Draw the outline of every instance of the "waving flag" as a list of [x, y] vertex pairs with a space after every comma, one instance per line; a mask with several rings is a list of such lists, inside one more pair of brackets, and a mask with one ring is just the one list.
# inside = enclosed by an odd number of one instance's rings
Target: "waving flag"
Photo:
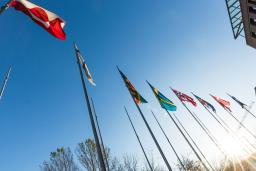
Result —
[[196, 107], [197, 105], [197, 104], [192, 97], [189, 96], [176, 90], [172, 89], [172, 90], [177, 96], [180, 100], [180, 101], [184, 102], [188, 102], [192, 104], [192, 105]]
[[228, 110], [228, 111], [232, 112], [230, 108], [230, 102], [215, 96], [211, 95], [223, 108]]
[[215, 113], [216, 113], [216, 109], [212, 106], [214, 105], [212, 105], [208, 102], [196, 95], [192, 93], [204, 107], [209, 109], [213, 111]]
[[228, 96], [229, 96], [235, 101], [243, 108], [245, 108], [247, 105], [243, 103], [233, 96], [232, 97], [229, 93]]
[[154, 93], [160, 104], [162, 108], [163, 108], [170, 111], [176, 111], [177, 109], [177, 108], [171, 100], [170, 100], [166, 97], [154, 87], [148, 82], [149, 85]]
[[75, 53], [76, 51], [76, 56], [78, 57], [79, 61], [83, 68], [87, 77], [88, 81], [94, 86], [96, 86], [96, 85], [93, 79], [92, 78], [92, 77], [86, 64], [85, 61], [82, 56], [76, 44], [74, 42]]
[[14, 0], [9, 4], [10, 7], [14, 7], [17, 10], [21, 11], [25, 14], [29, 16], [32, 20], [42, 27], [51, 34], [56, 37], [62, 40], [65, 40], [66, 36], [64, 31], [63, 30], [63, 29], [65, 25], [65, 21], [55, 14], [47, 10], [32, 3], [27, 0]]
[[122, 72], [122, 71], [119, 70], [119, 67], [118, 70], [122, 77], [130, 93], [134, 99], [137, 104], [147, 103], [147, 101], [139, 94], [135, 88], [128, 79]]

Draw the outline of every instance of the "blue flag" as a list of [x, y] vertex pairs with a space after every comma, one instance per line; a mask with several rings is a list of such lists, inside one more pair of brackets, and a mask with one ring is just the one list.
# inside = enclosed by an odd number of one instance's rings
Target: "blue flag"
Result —
[[170, 111], [176, 111], [177, 109], [177, 108], [171, 100], [170, 100], [166, 97], [160, 92], [159, 91], [159, 90], [155, 88], [150, 84], [148, 83], [150, 86], [155, 95], [159, 102], [162, 108], [163, 108]]

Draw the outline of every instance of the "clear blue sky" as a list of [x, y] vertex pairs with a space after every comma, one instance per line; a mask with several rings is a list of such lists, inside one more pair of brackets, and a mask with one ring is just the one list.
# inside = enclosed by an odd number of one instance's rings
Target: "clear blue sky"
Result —
[[[209, 92], [228, 99], [225, 93], [230, 92], [247, 103], [254, 99], [253, 88], [256, 84], [255, 75], [255, 50], [245, 45], [243, 38], [233, 40], [224, 0], [171, 1], [167, 0], [156, 1], [150, 0], [132, 0], [128, 1], [112, 0], [105, 1], [101, 0], [49, 1], [35, 0], [33, 2], [55, 12], [67, 21], [65, 30], [67, 34], [67, 41], [61, 41], [54, 38], [34, 23], [25, 15], [10, 9], [0, 16], [1, 47], [0, 70], [1, 78], [11, 64], [13, 71], [5, 93], [0, 105], [0, 123], [1, 171], [32, 171], [39, 170], [39, 166], [43, 161], [48, 159], [50, 152], [61, 146], [75, 148], [77, 143], [92, 136], [87, 109], [85, 105], [81, 83], [73, 49], [72, 42], [76, 41], [87, 62], [96, 83], [96, 87], [89, 87], [89, 91], [95, 102], [105, 142], [112, 150], [114, 155], [121, 156], [125, 153], [135, 154], [143, 161], [142, 154], [128, 121], [124, 113], [123, 106], [126, 105], [131, 114], [139, 133], [148, 152], [153, 154], [157, 161], [162, 161], [141, 119], [138, 114], [115, 66], [119, 66], [132, 82], [141, 94], [148, 100], [149, 104], [142, 107], [171, 164], [175, 161], [174, 156], [149, 112], [150, 108], [156, 112], [168, 135], [180, 154], [190, 154], [194, 157], [167, 116], [163, 112], [145, 81], [147, 80], [157, 87], [179, 107], [177, 113], [210, 159], [215, 160], [215, 149], [192, 120], [168, 87], [170, 86], [186, 93], [192, 91], [214, 104], [218, 111], [225, 117], [227, 116], [209, 96]], [[190, 106], [209, 126], [211, 130], [218, 130], [217, 125], [203, 110], [200, 105], [197, 109]], [[244, 112], [233, 102], [232, 106], [237, 112], [237, 116], [241, 117]]]

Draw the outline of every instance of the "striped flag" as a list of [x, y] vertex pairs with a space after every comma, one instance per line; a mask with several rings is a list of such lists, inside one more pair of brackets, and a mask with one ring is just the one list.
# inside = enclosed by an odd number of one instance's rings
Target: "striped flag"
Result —
[[138, 92], [129, 80], [119, 68], [118, 69], [118, 70], [120, 74], [121, 75], [124, 82], [125, 82], [126, 86], [128, 89], [133, 98], [136, 103], [136, 104], [140, 104], [147, 103], [147, 102]]
[[27, 0], [12, 0], [8, 5], [8, 6], [13, 7], [17, 10], [22, 12], [26, 15], [30, 17], [33, 21], [42, 27], [51, 34], [56, 37], [62, 40], [65, 40], [66, 38], [65, 32], [63, 30], [65, 25], [65, 21], [61, 18], [55, 14], [43, 8], [32, 3]]
[[88, 81], [92, 84], [90, 85], [96, 86], [96, 85], [93, 79], [87, 66], [84, 59], [81, 54], [76, 44], [74, 42], [75, 53], [76, 51], [76, 56], [78, 57], [79, 61], [83, 68], [86, 74]]

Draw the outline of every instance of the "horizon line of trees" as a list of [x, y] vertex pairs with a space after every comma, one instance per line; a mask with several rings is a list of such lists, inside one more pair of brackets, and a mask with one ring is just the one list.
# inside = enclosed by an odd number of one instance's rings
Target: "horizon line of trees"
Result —
[[[41, 171], [100, 171], [100, 164], [98, 159], [96, 145], [93, 139], [88, 139], [83, 142], [79, 143], [78, 144], [74, 152], [71, 151], [69, 147], [65, 148], [62, 147], [57, 149], [56, 151], [50, 153], [50, 159], [46, 160], [39, 166]], [[120, 158], [116, 157], [111, 154], [110, 148], [105, 148], [105, 154], [104, 158], [107, 162], [109, 166], [109, 171], [151, 171], [146, 161], [144, 161], [141, 165], [137, 157], [127, 154]], [[241, 161], [220, 161], [219, 167], [217, 165], [215, 171], [252, 171], [256, 170], [256, 167], [253, 167], [251, 163], [246, 160]], [[206, 171], [201, 165], [199, 161], [194, 160], [187, 158], [189, 157], [182, 156], [182, 162], [185, 167], [187, 171]], [[166, 171], [163, 166], [161, 166], [155, 162], [153, 155], [151, 153], [150, 158], [150, 162], [154, 171]], [[173, 171], [183, 171], [182, 166], [177, 162], [173, 167]]]

